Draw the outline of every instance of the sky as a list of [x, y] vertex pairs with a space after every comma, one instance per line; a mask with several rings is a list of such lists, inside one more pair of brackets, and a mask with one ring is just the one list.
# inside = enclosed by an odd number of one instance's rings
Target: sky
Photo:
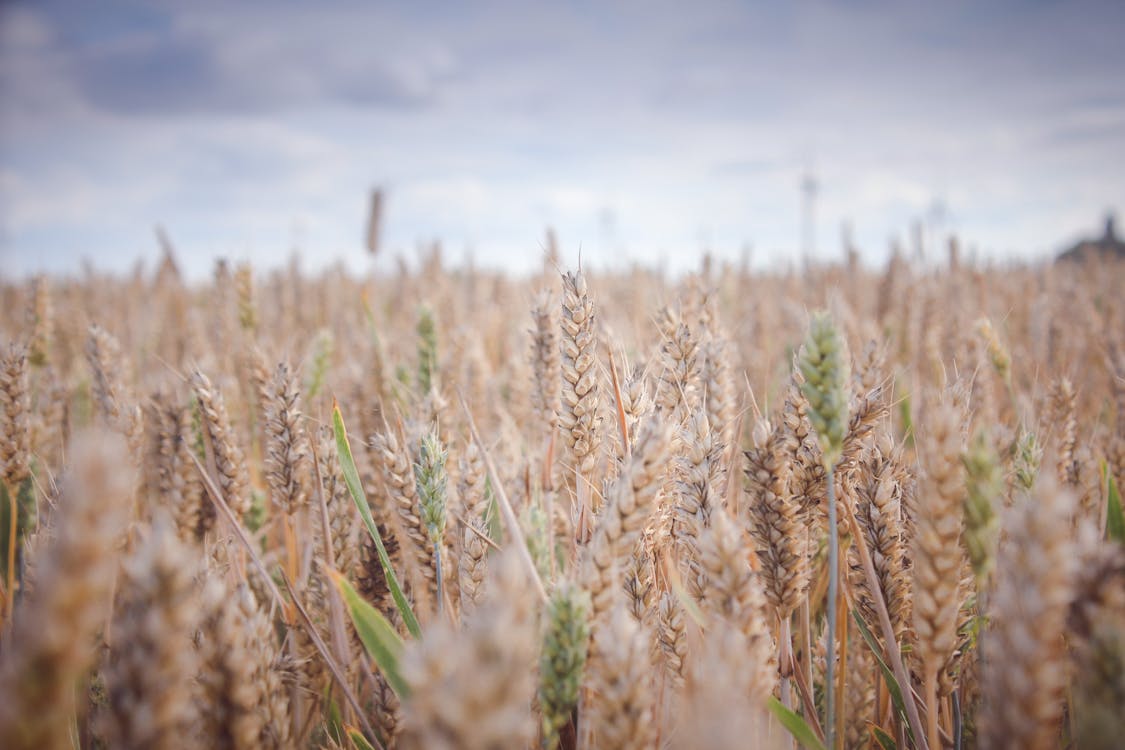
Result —
[[[1100, 234], [1106, 212], [1125, 210], [1125, 3], [1115, 2], [627, 2], [305, 2], [127, 1], [69, 2], [0, 0], [0, 276], [77, 272], [83, 259], [118, 272], [159, 257], [153, 227], [164, 226], [190, 276], [205, 277], [218, 255], [263, 266], [284, 264], [295, 248], [309, 270], [342, 260], [356, 270], [392, 268], [396, 254], [412, 260], [419, 246], [439, 239], [448, 260], [524, 272], [540, 267], [546, 227], [555, 228], [564, 262], [615, 268], [638, 261], [680, 270], [696, 267], [702, 252], [763, 265], [838, 258], [845, 223], [865, 261], [884, 261], [893, 237], [909, 246], [916, 221], [931, 249], [951, 231], [983, 257], [1001, 260], [1044, 258], [1080, 236]], [[386, 190], [381, 254], [373, 260], [362, 247], [370, 189]], [[801, 184], [815, 177], [810, 240]]]

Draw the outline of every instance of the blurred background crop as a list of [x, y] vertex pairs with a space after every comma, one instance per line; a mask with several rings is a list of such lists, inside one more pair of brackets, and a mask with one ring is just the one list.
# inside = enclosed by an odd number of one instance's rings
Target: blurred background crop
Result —
[[[867, 263], [883, 262], [893, 246], [935, 253], [954, 232], [970, 254], [999, 260], [1045, 258], [1086, 236], [1101, 236], [1106, 214], [1125, 207], [1125, 3], [1116, 2], [882, 3], [449, 2], [47, 2], [0, 3], [0, 256], [4, 275], [77, 271], [83, 257], [106, 269], [152, 268], [160, 254], [152, 228], [164, 226], [189, 277], [204, 277], [218, 254], [266, 267], [284, 264], [296, 249], [310, 271], [341, 260], [357, 270], [414, 257], [418, 246], [440, 240], [446, 259], [524, 272], [540, 267], [546, 227], [555, 228], [565, 258], [607, 268], [641, 260], [675, 270], [696, 267], [701, 251], [762, 266], [840, 257], [846, 235]], [[378, 255], [372, 260], [364, 244], [372, 189], [384, 191]]]

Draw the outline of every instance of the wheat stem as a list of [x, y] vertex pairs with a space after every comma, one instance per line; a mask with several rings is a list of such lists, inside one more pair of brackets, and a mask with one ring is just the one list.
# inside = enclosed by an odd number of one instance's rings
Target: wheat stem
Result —
[[791, 678], [793, 671], [793, 655], [790, 617], [782, 617], [779, 624], [778, 647], [778, 666], [780, 678], [780, 696], [782, 704], [787, 708], [792, 709]]
[[[834, 730], [838, 746], [842, 749], [846, 741], [845, 732], [845, 722], [847, 711], [845, 703], [845, 693], [848, 671], [848, 608], [845, 600], [845, 606], [838, 607], [836, 625], [839, 637], [839, 665], [836, 683], [833, 688], [835, 692], [836, 722]], [[838, 567], [836, 572], [837, 586], [841, 584], [844, 572]]]
[[811, 683], [807, 681], [802, 670], [794, 668], [793, 673], [796, 679], [804, 708], [804, 714], [805, 718], [811, 725], [814, 732], [822, 742], [825, 740], [825, 735], [818, 718], [818, 714], [813, 694], [811, 688]]
[[924, 695], [927, 708], [927, 738], [931, 748], [941, 748], [938, 732], [938, 712], [936, 682], [936, 671], [931, 667], [927, 667], [924, 679]]
[[[5, 603], [4, 612], [10, 614], [14, 609], [15, 586], [15, 564], [17, 540], [19, 506], [16, 492], [4, 481], [4, 488], [8, 503], [9, 518], [8, 541], [6, 568], [7, 576], [6, 586], [4, 591]], [[0, 624], [5, 620], [0, 619]]]
[[826, 695], [826, 746], [831, 750], [835, 749], [835, 702], [836, 692], [834, 686], [835, 658], [837, 626], [838, 566], [837, 510], [835, 498], [834, 477], [835, 464], [828, 464], [827, 469], [828, 538], [828, 576], [826, 671], [825, 691]]

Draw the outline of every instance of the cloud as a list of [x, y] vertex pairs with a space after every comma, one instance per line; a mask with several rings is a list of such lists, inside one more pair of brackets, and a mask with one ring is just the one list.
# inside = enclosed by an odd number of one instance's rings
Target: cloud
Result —
[[558, 4], [527, 2], [372, 4], [364, 2], [240, 4], [221, 2], [44, 2], [0, 5], [0, 251], [29, 267], [47, 255], [60, 264], [93, 247], [105, 261], [122, 263], [151, 244], [150, 226], [161, 220], [194, 255], [188, 270], [206, 272], [213, 252], [286, 255], [296, 225], [306, 246], [359, 258], [365, 196], [374, 183], [388, 186], [387, 246], [408, 253], [419, 239], [443, 238], [453, 257], [472, 246], [478, 262], [534, 267], [545, 223], [593, 263], [665, 251], [673, 264], [691, 265], [701, 244], [733, 254], [748, 240], [765, 251], [792, 249], [799, 236], [798, 177], [811, 168], [823, 185], [818, 211], [822, 250], [834, 247], [838, 222], [853, 220], [858, 243], [872, 252], [940, 200], [949, 206], [947, 225], [997, 247], [1043, 248], [1088, 209], [1092, 221], [1125, 192], [1125, 177], [1109, 156], [1122, 148], [1124, 49], [1117, 38], [1125, 13], [1115, 4], [944, 3], [906, 10], [885, 2], [776, 4], [715, 1], [691, 8], [668, 2]]
[[163, 39], [152, 34], [87, 51], [74, 56], [71, 62], [79, 91], [96, 107], [119, 113], [130, 114], [149, 112], [171, 115], [202, 109], [254, 106], [249, 92], [223, 75], [206, 45], [197, 40], [179, 38]]
[[[47, 3], [42, 7], [15, 3], [5, 14], [4, 54], [27, 67], [50, 58], [53, 75], [71, 85], [77, 96], [98, 111], [119, 116], [155, 116], [269, 114], [329, 105], [395, 109], [428, 106], [439, 94], [443, 79], [450, 74], [449, 59], [439, 48], [411, 46], [382, 25], [380, 14], [353, 10], [342, 13], [281, 3], [249, 14], [243, 9], [214, 4], [147, 6], [107, 2], [95, 8], [81, 4]], [[381, 30], [379, 35], [366, 34], [368, 27]], [[11, 88], [31, 88], [12, 81]], [[323, 15], [335, 20], [326, 24]]]

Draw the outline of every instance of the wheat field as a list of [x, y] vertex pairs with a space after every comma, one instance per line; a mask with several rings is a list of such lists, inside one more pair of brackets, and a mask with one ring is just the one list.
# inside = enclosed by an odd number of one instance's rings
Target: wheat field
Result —
[[674, 280], [644, 268], [597, 274], [564, 263], [552, 245], [539, 273], [525, 279], [444, 264], [439, 251], [383, 274], [267, 272], [219, 261], [207, 283], [185, 283], [170, 254], [156, 270], [3, 283], [0, 334], [0, 748], [54, 748], [1113, 748], [1125, 737], [1125, 530], [1117, 486], [1125, 477], [1125, 269], [1118, 260], [988, 267], [948, 260], [930, 266], [897, 256], [875, 271], [852, 262], [771, 273], [705, 259], [697, 272]]

